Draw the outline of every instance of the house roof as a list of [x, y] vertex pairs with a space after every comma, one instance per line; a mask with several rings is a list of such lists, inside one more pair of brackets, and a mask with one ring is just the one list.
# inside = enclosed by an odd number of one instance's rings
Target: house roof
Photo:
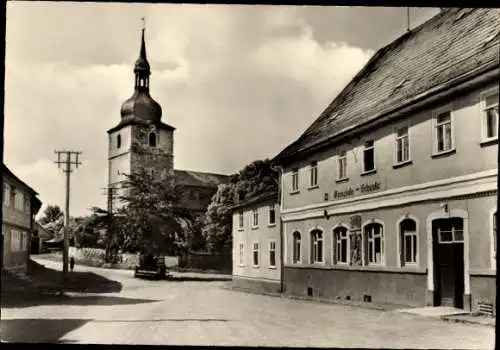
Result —
[[410, 100], [431, 89], [473, 72], [482, 67], [486, 70], [498, 68], [499, 56], [500, 9], [467, 9], [449, 8], [441, 12], [426, 22], [403, 35], [377, 52], [304, 133], [294, 142], [277, 155], [273, 161], [283, 164], [293, 159], [297, 155], [311, 152], [321, 146], [331, 144], [340, 136], [360, 125], [370, 122], [405, 105]]
[[13, 179], [28, 189], [28, 191], [32, 192], [33, 195], [38, 195], [38, 193], [31, 187], [14, 174], [6, 165], [5, 163], [2, 163], [2, 176], [6, 175], [7, 173], [7, 176]]
[[230, 182], [230, 176], [221, 174], [202, 172], [183, 170], [174, 170], [175, 178], [176, 183], [182, 186], [204, 187], [217, 188], [221, 184], [225, 184]]
[[265, 192], [247, 199], [233, 206], [232, 209], [233, 210], [249, 207], [255, 205], [262, 204], [270, 202], [278, 202], [278, 192], [274, 191], [270, 192]]

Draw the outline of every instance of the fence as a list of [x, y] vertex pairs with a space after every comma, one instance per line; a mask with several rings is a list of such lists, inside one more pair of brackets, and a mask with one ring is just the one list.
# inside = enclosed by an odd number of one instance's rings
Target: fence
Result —
[[218, 253], [198, 252], [189, 252], [179, 259], [179, 267], [183, 268], [187, 268], [203, 270], [214, 270], [224, 272], [232, 272], [232, 259], [231, 255], [227, 252]]

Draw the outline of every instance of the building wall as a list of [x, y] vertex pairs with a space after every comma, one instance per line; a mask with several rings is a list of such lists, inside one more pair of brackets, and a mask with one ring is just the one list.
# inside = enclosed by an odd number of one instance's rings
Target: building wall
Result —
[[[274, 289], [279, 288], [279, 284], [281, 279], [281, 270], [280, 261], [281, 257], [280, 246], [280, 237], [279, 204], [263, 203], [254, 206], [242, 209], [244, 217], [243, 223], [243, 227], [239, 229], [239, 211], [233, 214], [233, 279], [241, 285], [248, 287], [254, 282], [258, 285], [269, 283], [273, 285]], [[272, 268], [269, 264], [269, 259], [270, 241], [275, 242], [276, 248], [275, 258], [276, 266]], [[253, 242], [259, 242], [259, 266], [253, 266]], [[272, 225], [269, 224], [269, 207], [271, 204], [275, 209], [275, 219], [276, 223]], [[253, 208], [257, 208], [259, 221], [257, 227], [253, 227]], [[242, 264], [240, 262], [240, 242], [244, 247], [244, 260]]]
[[[350, 198], [365, 194], [354, 189], [361, 185], [377, 184], [377, 189], [365, 193], [381, 192], [392, 189], [471, 174], [491, 169], [496, 169], [497, 163], [498, 142], [483, 144], [483, 119], [481, 94], [492, 89], [498, 90], [497, 85], [488, 85], [462, 96], [446, 101], [386, 126], [374, 129], [358, 138], [352, 138], [348, 143], [333, 147], [325, 151], [306, 158], [286, 168], [282, 177], [283, 191], [283, 210], [302, 207], [311, 204], [334, 203], [339, 199], [334, 198], [334, 191], [344, 191], [352, 188], [354, 192]], [[453, 152], [433, 157], [434, 113], [442, 108], [451, 108], [455, 148]], [[394, 128], [401, 125], [409, 125], [410, 153], [411, 162], [395, 167], [394, 153], [395, 141]], [[365, 140], [375, 140], [375, 165], [376, 171], [369, 174], [362, 174], [363, 158], [363, 147]], [[337, 173], [337, 154], [339, 150], [347, 150], [348, 180], [336, 181]], [[312, 161], [318, 161], [318, 188], [308, 189], [310, 165]], [[292, 168], [299, 168], [299, 193], [291, 193]], [[325, 200], [325, 193], [328, 193], [328, 200]]]
[[[21, 184], [7, 176], [3, 175], [4, 190], [2, 200], [3, 218], [2, 216], [3, 253], [2, 261], [4, 269], [8, 270], [25, 271], [29, 255], [31, 233], [31, 212], [30, 203], [32, 194]], [[10, 199], [6, 202], [6, 192], [5, 185], [8, 185], [11, 194], [13, 188], [21, 192], [24, 204], [22, 209], [15, 208], [15, 201], [14, 196], [10, 195]]]

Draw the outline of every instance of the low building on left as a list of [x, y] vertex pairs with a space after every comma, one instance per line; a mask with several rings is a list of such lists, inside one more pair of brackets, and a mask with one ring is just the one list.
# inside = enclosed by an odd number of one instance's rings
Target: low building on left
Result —
[[29, 259], [31, 235], [35, 226], [35, 216], [41, 208], [42, 203], [38, 197], [38, 193], [31, 187], [19, 178], [4, 164], [2, 164], [2, 182], [3, 186], [2, 205], [2, 220], [1, 251], [1, 270], [16, 273], [25, 273], [27, 269], [27, 264]]

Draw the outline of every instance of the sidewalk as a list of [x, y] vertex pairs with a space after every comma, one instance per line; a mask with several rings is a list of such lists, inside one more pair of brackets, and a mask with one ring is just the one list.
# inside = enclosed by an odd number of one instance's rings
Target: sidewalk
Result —
[[450, 322], [464, 323], [473, 324], [478, 324], [486, 326], [495, 327], [496, 323], [495, 318], [493, 317], [482, 315], [470, 314], [466, 314], [468, 315], [464, 315], [446, 316], [441, 318], [444, 320]]

